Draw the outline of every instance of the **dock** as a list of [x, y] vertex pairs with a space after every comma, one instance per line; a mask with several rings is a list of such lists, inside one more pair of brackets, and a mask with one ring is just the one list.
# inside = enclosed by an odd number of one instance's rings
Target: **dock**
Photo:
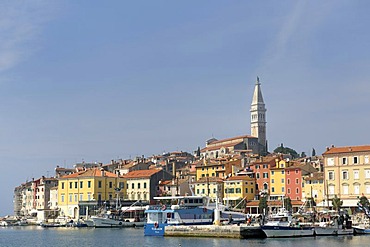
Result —
[[236, 238], [242, 239], [249, 238], [265, 238], [266, 236], [262, 230], [260, 226], [236, 225], [223, 225], [219, 226], [215, 225], [189, 225], [185, 226], [166, 226], [164, 236], [183, 237], [199, 237]]

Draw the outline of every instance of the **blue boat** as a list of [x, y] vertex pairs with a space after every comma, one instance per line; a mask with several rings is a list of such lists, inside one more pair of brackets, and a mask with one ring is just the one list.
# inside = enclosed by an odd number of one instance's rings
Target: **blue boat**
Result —
[[147, 221], [144, 227], [144, 236], [164, 236], [166, 226], [179, 225], [208, 225], [213, 224], [214, 210], [207, 208], [209, 202], [208, 198], [201, 196], [169, 196], [167, 197], [155, 197], [154, 200], [160, 200], [161, 204], [153, 206], [148, 206], [148, 208], [145, 212], [147, 215]]

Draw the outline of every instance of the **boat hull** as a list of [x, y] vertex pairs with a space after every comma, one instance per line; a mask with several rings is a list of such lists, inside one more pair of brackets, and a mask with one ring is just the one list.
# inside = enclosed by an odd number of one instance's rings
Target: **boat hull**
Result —
[[348, 229], [344, 229], [335, 227], [315, 227], [315, 234], [316, 236], [320, 236], [341, 235], [353, 235], [354, 231], [354, 229], [352, 228]]
[[106, 218], [97, 217], [93, 217], [90, 219], [94, 222], [94, 226], [97, 228], [113, 228], [132, 227], [142, 227], [144, 226], [144, 222], [135, 222], [123, 221]]
[[354, 232], [354, 234], [370, 234], [370, 228], [361, 227], [357, 226], [353, 226]]
[[280, 226], [273, 226], [265, 225], [261, 227], [261, 228], [268, 238], [275, 238], [296, 237], [305, 237], [314, 236], [314, 228], [310, 227], [300, 227]]

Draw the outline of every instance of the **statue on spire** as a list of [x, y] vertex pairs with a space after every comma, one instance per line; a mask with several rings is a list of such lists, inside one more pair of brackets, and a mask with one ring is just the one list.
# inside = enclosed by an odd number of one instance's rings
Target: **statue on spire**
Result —
[[260, 82], [258, 75], [257, 78], [256, 83], [259, 84]]

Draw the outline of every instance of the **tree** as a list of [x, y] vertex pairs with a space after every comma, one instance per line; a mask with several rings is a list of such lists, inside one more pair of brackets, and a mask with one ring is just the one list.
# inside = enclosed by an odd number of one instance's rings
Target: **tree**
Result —
[[309, 205], [309, 207], [315, 207], [316, 205], [316, 203], [313, 197], [311, 197], [307, 199], [307, 205]]
[[291, 211], [292, 209], [292, 205], [290, 197], [286, 197], [282, 200], [284, 200], [284, 206], [286, 210]]
[[370, 206], [369, 203], [370, 205], [369, 201], [366, 196], [362, 195], [359, 199], [359, 203], [364, 207], [368, 207]]
[[276, 153], [289, 154], [294, 158], [298, 158], [299, 156], [297, 152], [295, 150], [288, 147], [284, 147], [282, 142], [281, 145], [281, 146], [276, 148], [274, 151]]
[[268, 208], [267, 200], [267, 196], [261, 196], [259, 202], [259, 210], [262, 212], [264, 212], [264, 208], [265, 209], [265, 213], [266, 215], [267, 211], [266, 209]]
[[306, 153], [304, 152], [302, 152], [300, 157], [304, 158], [305, 156], [306, 158]]
[[201, 154], [200, 149], [200, 147], [198, 145], [198, 148], [196, 152], [196, 156], [199, 157], [200, 157], [200, 152]]
[[314, 148], [312, 148], [312, 156], [311, 154], [312, 158], [314, 156], [316, 156], [316, 152]]
[[342, 208], [343, 202], [343, 201], [335, 195], [336, 196], [332, 199], [333, 209], [339, 211], [340, 211], [341, 206]]

